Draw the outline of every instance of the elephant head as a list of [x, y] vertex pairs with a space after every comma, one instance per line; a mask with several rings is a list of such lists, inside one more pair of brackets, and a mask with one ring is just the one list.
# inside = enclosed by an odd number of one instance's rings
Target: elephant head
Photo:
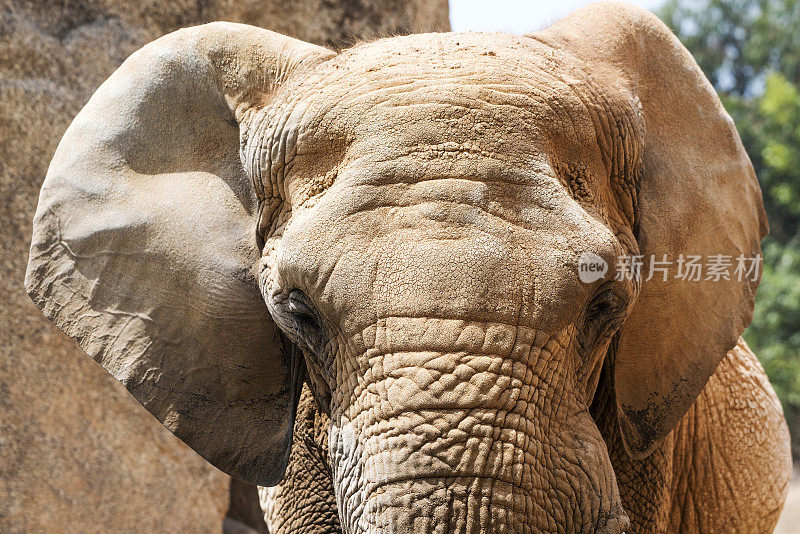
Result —
[[[619, 257], [692, 255], [757, 256], [766, 225], [757, 183], [734, 126], [692, 57], [656, 17], [629, 6], [611, 4], [585, 8], [535, 36], [453, 33], [395, 37], [364, 43], [337, 53], [256, 28], [223, 22], [181, 30], [138, 50], [101, 86], [65, 133], [42, 188], [26, 281], [27, 291], [48, 316], [120, 381], [166, 427], [221, 470], [253, 484], [279, 483], [285, 467], [300, 384], [307, 379], [320, 409], [330, 414], [330, 461], [343, 529], [347, 532], [399, 531], [619, 531], [627, 525], [606, 444], [589, 409], [602, 376], [615, 396], [615, 415], [628, 455], [646, 456], [675, 426], [750, 320], [757, 279], [685, 280], [666, 277], [612, 276]], [[578, 264], [588, 254], [610, 266], [607, 276], [583, 283]]]

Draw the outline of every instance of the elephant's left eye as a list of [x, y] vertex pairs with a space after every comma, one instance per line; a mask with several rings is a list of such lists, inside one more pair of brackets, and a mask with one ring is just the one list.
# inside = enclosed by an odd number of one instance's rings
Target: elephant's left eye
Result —
[[584, 346], [592, 345], [598, 341], [611, 335], [619, 328], [624, 320], [627, 307], [627, 300], [616, 291], [609, 288], [605, 289], [601, 287], [587, 306], [583, 317], [583, 338]]
[[597, 294], [593, 299], [587, 308], [587, 318], [591, 318], [603, 316], [612, 313], [615, 309], [619, 307], [620, 297], [611, 290], [606, 290]]

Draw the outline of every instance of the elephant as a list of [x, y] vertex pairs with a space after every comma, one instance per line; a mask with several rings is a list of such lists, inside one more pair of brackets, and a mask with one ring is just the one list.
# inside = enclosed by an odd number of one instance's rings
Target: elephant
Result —
[[[215, 466], [239, 480], [262, 486], [263, 506], [273, 532], [767, 532], [776, 524], [792, 469], [788, 433], [779, 402], [755, 356], [740, 336], [752, 317], [762, 241], [768, 230], [758, 183], [732, 121], [692, 56], [656, 16], [628, 4], [602, 3], [583, 8], [536, 34], [436, 33], [381, 38], [334, 51], [246, 25], [215, 23], [172, 32], [137, 51], [101, 86], [66, 131], [48, 170], [36, 212], [25, 288], [43, 312], [116, 378], [156, 419]], [[695, 256], [753, 260], [745, 277], [726, 273], [689, 279], [630, 261], [632, 257], [680, 260]], [[604, 268], [582, 277], [586, 258]]]

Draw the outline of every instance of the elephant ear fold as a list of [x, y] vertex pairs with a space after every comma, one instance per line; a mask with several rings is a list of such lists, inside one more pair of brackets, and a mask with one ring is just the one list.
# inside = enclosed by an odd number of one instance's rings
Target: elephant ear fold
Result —
[[34, 224], [25, 288], [44, 313], [114, 376], [169, 430], [225, 473], [254, 484], [269, 485], [280, 481], [288, 457], [299, 367], [285, 350], [258, 289], [253, 270], [259, 259], [254, 230], [258, 202], [239, 157], [240, 122], [250, 107], [267, 97], [277, 83], [305, 64], [316, 62], [332, 54], [326, 50], [258, 28], [238, 24], [216, 23], [178, 31], [155, 41], [132, 55], [98, 90], [70, 126], [57, 149], [43, 185]]
[[[613, 363], [615, 391], [621, 430], [630, 455], [643, 458], [676, 426], [752, 318], [755, 292], [760, 278], [760, 242], [768, 230], [757, 179], [734, 126], [714, 90], [688, 51], [661, 21], [648, 12], [626, 4], [594, 4], [576, 12], [538, 35], [541, 39], [576, 56], [599, 85], [618, 94], [626, 94], [641, 111], [645, 142], [635, 194], [637, 206], [635, 235], [644, 261], [640, 296], [619, 335]], [[687, 260], [696, 255], [704, 269], [698, 281], [677, 278], [679, 261]], [[650, 257], [660, 260], [674, 261], [665, 281], [660, 271], [647, 281]], [[712, 276], [707, 267], [715, 262], [728, 278]]]

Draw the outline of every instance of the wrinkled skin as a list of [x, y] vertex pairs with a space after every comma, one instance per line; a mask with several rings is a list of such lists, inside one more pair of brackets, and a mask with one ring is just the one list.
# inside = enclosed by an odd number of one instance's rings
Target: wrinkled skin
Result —
[[[566, 187], [563, 177], [543, 163], [538, 176], [525, 176], [524, 169], [546, 152], [538, 130], [521, 144], [518, 138], [487, 134], [478, 125], [499, 121], [492, 107], [509, 106], [513, 111], [501, 124], [514, 132], [532, 129], [514, 120], [527, 114], [553, 120], [565, 129], [553, 144], [567, 151], [571, 141], [590, 146], [589, 133], [558, 122], [547, 94], [542, 101], [511, 85], [485, 93], [470, 90], [472, 71], [461, 79], [446, 71], [443, 79], [417, 86], [402, 77], [396, 82], [401, 91], [386, 81], [386, 70], [350, 89], [346, 107], [296, 119], [310, 146], [290, 161], [296, 182], [288, 175], [285, 183], [292, 200], [292, 219], [302, 221], [282, 232], [261, 282], [271, 287], [272, 316], [279, 317], [281, 299], [292, 299], [285, 288], [303, 288], [302, 298], [317, 308], [324, 302], [324, 320], [339, 327], [305, 345], [312, 383], [324, 410], [331, 410], [330, 461], [333, 488], [349, 488], [338, 494], [337, 503], [346, 532], [398, 527], [424, 532], [446, 523], [446, 531], [471, 531], [475, 525], [516, 524], [534, 529], [578, 531], [588, 524], [592, 530], [612, 532], [625, 523], [610, 460], [590, 409], [589, 379], [598, 361], [575, 347], [585, 343], [574, 317], [586, 305], [587, 291], [558, 271], [563, 236], [581, 235], [581, 247], [606, 257], [632, 250], [630, 232], [622, 223], [632, 215], [583, 204]], [[690, 529], [704, 522], [683, 509], [681, 498], [690, 499], [710, 482], [690, 467], [650, 459], [665, 479], [660, 485], [647, 478], [642, 488], [635, 478], [649, 463], [632, 463], [622, 451], [616, 471], [632, 477], [620, 490], [628, 500], [626, 510], [636, 510], [636, 523], [664, 530], [669, 515], [674, 527], [686, 523]], [[374, 146], [340, 158], [334, 186], [319, 197], [308, 191], [311, 175], [324, 180], [330, 161], [318, 164], [313, 131], [330, 132], [334, 127], [325, 121], [365, 115], [364, 109], [376, 98], [386, 107], [353, 126], [360, 131], [398, 122], [397, 109], [416, 126], [406, 138], [395, 136], [397, 147]], [[765, 455], [768, 460], [786, 453], [780, 408], [762, 373], [746, 394], [762, 396], [760, 408], [749, 414], [752, 427], [765, 420], [771, 421], [764, 442], [779, 445]], [[776, 519], [780, 498], [765, 502], [761, 512], [732, 525], [767, 529]], [[711, 492], [703, 509], [749, 492], [758, 505], [762, 498], [741, 481], [734, 495]], [[690, 413], [674, 437], [687, 452], [694, 450]], [[416, 103], [410, 92], [434, 92], [453, 96], [439, 105]], [[772, 496], [781, 494], [782, 471], [775, 476], [764, 465]], [[342, 85], [322, 74], [313, 87], [335, 92]], [[697, 461], [698, 467], [744, 452], [716, 453]], [[547, 72], [537, 71], [536, 87], [554, 84]], [[583, 214], [606, 211], [605, 228]], [[635, 288], [623, 286], [617, 289], [626, 303], [634, 298]], [[579, 104], [559, 94], [559, 106], [578, 111]], [[345, 100], [345, 94], [320, 94], [325, 103]], [[264, 493], [269, 517], [282, 514]], [[476, 130], [492, 141], [488, 148], [475, 139]], [[690, 479], [691, 489], [681, 488], [676, 479]], [[465, 139], [442, 146], [435, 139]], [[670, 454], [667, 441], [656, 456]], [[745, 380], [734, 363], [735, 381]], [[604, 347], [607, 338], [588, 341]], [[303, 347], [302, 329], [294, 340]], [[636, 504], [661, 499], [649, 507]]]
[[[785, 466], [790, 464], [785, 452], [786, 431], [779, 402], [760, 364], [744, 342], [740, 341], [739, 345], [728, 353], [693, 406], [676, 429], [652, 455], [642, 461], [633, 461], [612, 444], [620, 437], [611, 429], [602, 429], [611, 445], [612, 458], [625, 507], [631, 517], [635, 532], [771, 532], [780, 514], [786, 490]], [[603, 412], [602, 399], [593, 411], [599, 415]]]
[[[599, 391], [591, 411], [607, 443], [624, 508], [631, 521], [629, 532], [770, 532], [780, 516], [787, 479], [777, 459], [785, 462], [786, 431], [779, 402], [762, 368], [749, 348], [742, 341], [722, 362], [697, 401], [678, 427], [651, 456], [643, 461], [632, 460], [624, 451], [618, 431], [611, 425], [609, 391]], [[341, 532], [328, 458], [326, 416], [317, 409], [306, 389], [299, 406], [292, 454], [286, 476], [278, 486], [259, 489], [259, 495], [271, 533], [332, 534]]]
[[[789, 475], [788, 437], [780, 406], [749, 349], [736, 343], [752, 312], [756, 279], [686, 282], [610, 275], [584, 284], [578, 259], [589, 252], [614, 267], [619, 256], [686, 253], [756, 255], [766, 227], [758, 185], [731, 122], [691, 57], [655, 17], [633, 8], [615, 4], [586, 9], [540, 35], [432, 34], [384, 39], [335, 54], [254, 30], [222, 25], [177, 33], [132, 59], [86, 107], [54, 159], [37, 216], [27, 287], [43, 310], [121, 380], [157, 418], [209, 460], [236, 477], [275, 488], [262, 491], [268, 521], [276, 532], [574, 532], [768, 530], [778, 517]], [[160, 128], [162, 107], [183, 99], [186, 124]], [[122, 103], [119, 113], [96, 124], [113, 97]], [[191, 208], [176, 208], [186, 186], [193, 194]], [[270, 316], [254, 303], [256, 285]], [[167, 181], [155, 193], [152, 177]], [[239, 133], [238, 159], [230, 142]], [[117, 139], [137, 140], [131, 150]], [[132, 250], [148, 258], [140, 266]]]
[[[342, 528], [351, 533], [378, 529], [470, 531], [479, 526], [517, 525], [523, 530], [556, 528], [618, 532], [626, 523], [605, 444], [588, 411], [591, 370], [598, 364], [597, 348], [609, 343], [608, 330], [583, 338], [584, 311], [591, 294], [574, 276], [572, 252], [565, 245], [580, 236], [580, 248], [610, 259], [631, 242], [630, 231], [609, 219], [621, 237], [587, 214], [546, 161], [550, 143], [578, 146], [592, 142], [590, 134], [562, 121], [563, 130], [546, 139], [528, 116], [557, 120], [550, 103], [521, 84], [511, 66], [515, 39], [496, 36], [493, 40], [508, 63], [474, 60], [464, 70], [438, 69], [428, 46], [400, 57], [392, 42], [380, 43], [368, 58], [384, 67], [371, 75], [359, 62], [358, 48], [331, 61], [299, 87], [286, 86], [285, 99], [265, 109], [257, 124], [296, 123], [298, 145], [285, 148], [293, 156], [283, 185], [292, 207], [291, 222], [266, 239], [261, 282], [272, 317], [305, 352], [310, 378], [323, 410], [330, 412], [330, 461]], [[620, 305], [611, 310], [610, 322], [623, 317], [636, 288], [620, 281]], [[546, 87], [557, 82], [545, 69], [531, 68], [536, 85]], [[458, 53], [457, 38], [430, 37], [445, 48], [441, 55]], [[347, 150], [319, 158], [332, 142], [352, 137]], [[309, 307], [311, 318], [298, 326], [290, 306]], [[409, 64], [419, 64], [426, 82], [420, 83], [406, 75]], [[484, 69], [493, 69], [497, 89], [484, 89]], [[499, 126], [528, 134], [524, 142], [496, 130]], [[386, 125], [406, 122], [415, 126], [379, 135]], [[316, 188], [334, 172], [336, 178], [323, 194]], [[357, 88], [344, 87], [344, 79], [362, 79]], [[482, 144], [472, 141], [482, 125], [485, 130]], [[567, 97], [566, 106], [577, 107], [580, 101]], [[438, 95], [434, 103], [420, 94]], [[464, 139], [443, 144], [440, 139]]]
[[332, 484], [327, 441], [330, 420], [324, 413], [317, 409], [312, 393], [308, 387], [304, 387], [298, 406], [297, 418], [295, 423], [292, 450], [286, 474], [279, 485], [259, 488], [259, 499], [271, 533], [289, 532], [312, 533], [330, 533], [341, 532], [334, 488]]

